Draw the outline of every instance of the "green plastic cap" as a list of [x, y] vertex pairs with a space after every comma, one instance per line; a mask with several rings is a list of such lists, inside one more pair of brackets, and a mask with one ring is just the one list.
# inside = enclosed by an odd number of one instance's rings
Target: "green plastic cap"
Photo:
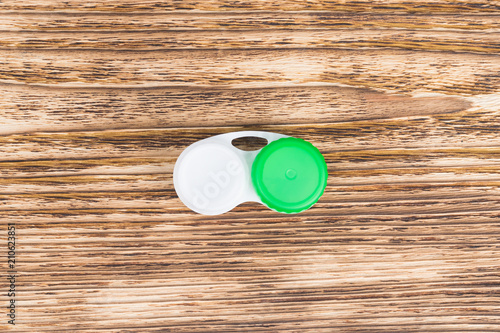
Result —
[[308, 142], [298, 138], [288, 137], [271, 142], [258, 153], [252, 165], [252, 180], [257, 193], [263, 202], [270, 208], [283, 213], [296, 213], [306, 210], [318, 201], [325, 189], [327, 180], [327, 168], [324, 158], [318, 149]]

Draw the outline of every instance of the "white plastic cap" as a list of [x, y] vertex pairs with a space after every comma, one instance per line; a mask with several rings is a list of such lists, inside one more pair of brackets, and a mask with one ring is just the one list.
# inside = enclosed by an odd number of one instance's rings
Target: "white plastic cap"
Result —
[[257, 137], [266, 139], [268, 143], [287, 136], [275, 133], [255, 131], [241, 131], [218, 135], [197, 142], [191, 145], [182, 152], [175, 165], [173, 178], [175, 190], [183, 203], [189, 208], [196, 212], [206, 215], [217, 215], [229, 211], [241, 203], [249, 201], [261, 202], [253, 186], [251, 176], [251, 169], [253, 161], [260, 150], [252, 151], [244, 151], [232, 146], [232, 140], [243, 137]]

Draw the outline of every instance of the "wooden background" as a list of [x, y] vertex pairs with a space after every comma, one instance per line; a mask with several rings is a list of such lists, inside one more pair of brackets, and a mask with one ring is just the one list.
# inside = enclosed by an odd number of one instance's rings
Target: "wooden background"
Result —
[[[6, 332], [500, 332], [500, 2], [481, 0], [448, 2], [439, 0], [418, 1], [224, 0], [161, 1], [147, 0], [88, 1], [84, 0], [0, 0], [0, 204], [2, 273], [7, 269], [7, 223], [17, 223], [17, 263], [16, 326], [6, 324], [8, 279], [2, 274], [0, 330]], [[190, 212], [175, 195], [171, 173], [178, 154], [191, 143], [208, 136], [243, 129], [268, 130], [304, 138], [324, 152], [330, 176], [324, 197], [311, 209], [298, 215], [283, 215], [253, 203], [243, 204], [225, 215], [208, 217]]]

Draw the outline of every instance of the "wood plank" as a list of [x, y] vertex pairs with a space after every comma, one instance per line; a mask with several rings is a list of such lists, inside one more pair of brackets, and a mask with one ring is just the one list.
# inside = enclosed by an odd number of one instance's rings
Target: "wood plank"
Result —
[[135, 53], [126, 51], [85, 51], [39, 50], [35, 51], [15, 50], [0, 50], [0, 80], [5, 83], [20, 84], [33, 84], [64, 87], [165, 87], [179, 86], [235, 88], [267, 87], [278, 85], [327, 83], [379, 89], [395, 93], [422, 92], [473, 95], [499, 92], [500, 87], [500, 63], [496, 55], [490, 55], [398, 50], [359, 50], [355, 52], [337, 49], [308, 50], [300, 49], [283, 49], [279, 50], [184, 50], [164, 52], [156, 51]]
[[[500, 75], [499, 46], [500, 2], [482, 0], [451, 2], [439, 0], [311, 1], [288, 0], [280, 1], [159, 1], [5, 0], [0, 2], [0, 237], [0, 271], [8, 276], [7, 223], [16, 223], [16, 326], [7, 323], [7, 306], [2, 306], [1, 332], [405, 332], [497, 332], [500, 326], [499, 305], [500, 209]], [[318, 203], [304, 213], [284, 216], [257, 203], [245, 203], [217, 217], [197, 215], [183, 205], [173, 189], [172, 170], [179, 153], [193, 142], [217, 134], [249, 129], [278, 132], [309, 140], [324, 154], [329, 174], [326, 190]], [[8, 304], [9, 279], [0, 280], [0, 303]]]
[[27, 11], [10, 14], [4, 12], [0, 14], [0, 30], [4, 31], [57, 32], [90, 32], [175, 31], [234, 30], [245, 31], [252, 30], [265, 31], [281, 29], [286, 30], [309, 29], [331, 31], [350, 29], [405, 29], [413, 30], [430, 29], [436, 31], [467, 31], [498, 32], [500, 24], [496, 11], [478, 14], [462, 10], [459, 15], [452, 16], [447, 13], [434, 12], [431, 14], [414, 12], [403, 15], [394, 14], [390, 9], [382, 12], [373, 10], [369, 12], [295, 11], [291, 12], [281, 11], [250, 11], [246, 11], [220, 12], [222, 11], [192, 13], [175, 11], [158, 12], [96, 13], [91, 12], [79, 13], [70, 13], [52, 12], [48, 15], [41, 15]]
[[120, 50], [151, 50], [204, 48], [208, 49], [269, 48], [309, 48], [313, 47], [322, 48], [399, 48], [404, 49], [484, 53], [496, 54], [500, 46], [500, 33], [477, 34], [475, 30], [471, 32], [457, 32], [425, 31], [407, 30], [403, 32], [395, 30], [352, 30], [330, 30], [268, 31], [223, 31], [215, 33], [211, 31], [206, 31], [195, 32], [191, 31], [171, 32], [166, 36], [165, 32], [148, 32], [146, 36], [144, 32], [122, 32], [118, 34], [114, 32], [85, 33], [65, 32], [38, 32], [34, 37], [32, 32], [1, 33], [0, 48], [39, 49], [48, 49], [63, 48], [67, 50], [93, 49]]
[[450, 2], [442, 0], [415, 1], [395, 0], [356, 1], [344, 0], [333, 1], [329, 0], [313, 0], [305, 2], [300, 0], [268, 1], [264, 0], [247, 0], [235, 2], [230, 0], [216, 0], [212, 1], [194, 0], [187, 1], [129, 0], [121, 0], [110, 3], [105, 1], [63, 0], [26, 0], [21, 3], [14, 0], [3, 0], [0, 6], [3, 11], [58, 11], [71, 12], [75, 11], [122, 12], [130, 12], [139, 11], [150, 12], [179, 11], [228, 11], [239, 10], [250, 11], [254, 10], [269, 11], [313, 11], [320, 10], [354, 12], [364, 11], [373, 12], [399, 12], [403, 13], [412, 12], [426, 13], [431, 12], [449, 12], [454, 13], [471, 12], [486, 13], [498, 11], [500, 7], [497, 1], [479, 0]]
[[472, 103], [464, 99], [442, 96], [415, 97], [390, 95], [367, 89], [331, 86], [306, 86], [254, 89], [190, 89], [168, 88], [133, 89], [58, 89], [39, 87], [32, 87], [28, 90], [19, 85], [0, 85], [0, 94], [4, 97], [0, 101], [0, 122], [4, 124], [0, 129], [0, 134], [11, 134], [18, 132], [51, 131], [56, 128], [60, 131], [84, 131], [117, 129], [216, 126], [258, 125], [264, 119], [271, 124], [294, 124], [307, 123], [312, 121], [321, 123], [376, 119], [386, 119], [396, 117], [454, 113], [468, 109]]
[[[475, 112], [427, 117], [414, 117], [406, 119], [397, 119], [374, 121], [362, 121], [347, 123], [310, 124], [292, 125], [255, 125], [244, 127], [191, 128], [178, 128], [145, 130], [123, 130], [86, 132], [16, 134], [0, 137], [3, 153], [0, 159], [4, 161], [35, 160], [58, 159], [61, 155], [66, 159], [94, 159], [98, 157], [162, 157], [176, 158], [186, 146], [208, 136], [240, 130], [264, 130], [281, 133], [292, 136], [299, 136], [313, 143], [324, 153], [343, 151], [412, 148], [451, 148], [466, 147], [471, 148], [500, 147], [500, 139], [497, 134], [499, 112], [480, 108]], [[494, 100], [494, 105], [498, 105], [498, 101]]]

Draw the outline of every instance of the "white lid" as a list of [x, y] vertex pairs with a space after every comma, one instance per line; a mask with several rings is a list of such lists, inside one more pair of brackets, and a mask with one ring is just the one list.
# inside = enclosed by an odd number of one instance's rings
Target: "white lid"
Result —
[[218, 135], [196, 142], [185, 149], [176, 161], [173, 178], [175, 190], [183, 203], [189, 208], [196, 212], [207, 215], [215, 215], [225, 213], [240, 204], [247, 201], [261, 202], [253, 186], [251, 178], [251, 169], [253, 161], [260, 150], [252, 151], [244, 151], [232, 146], [232, 140], [243, 137], [257, 137], [266, 139], [268, 143], [287, 136], [275, 133], [255, 131], [241, 131]]

